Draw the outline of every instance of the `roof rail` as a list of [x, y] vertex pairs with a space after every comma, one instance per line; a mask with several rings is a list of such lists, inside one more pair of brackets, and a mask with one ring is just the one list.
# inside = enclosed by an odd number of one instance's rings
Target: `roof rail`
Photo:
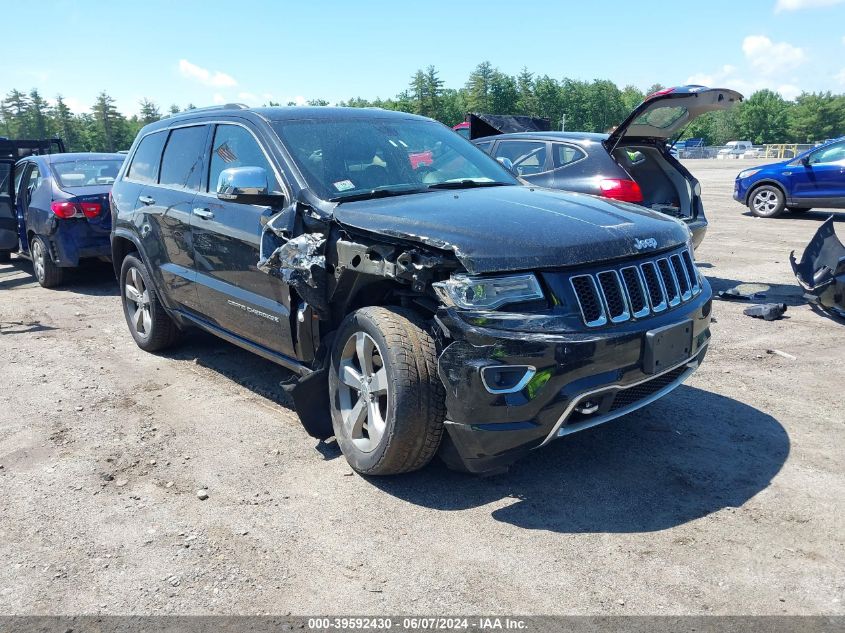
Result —
[[248, 105], [241, 103], [227, 103], [227, 104], [208, 106], [196, 108], [193, 108], [176, 113], [167, 113], [161, 116], [161, 119], [166, 119], [183, 114], [197, 112], [211, 111], [231, 109], [235, 109], [240, 110], [249, 109]]

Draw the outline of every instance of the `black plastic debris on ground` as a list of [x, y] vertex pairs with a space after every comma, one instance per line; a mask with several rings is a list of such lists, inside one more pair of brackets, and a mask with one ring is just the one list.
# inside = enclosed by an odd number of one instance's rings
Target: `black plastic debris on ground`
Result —
[[787, 309], [787, 305], [784, 303], [768, 303], [750, 306], [743, 311], [744, 314], [756, 318], [761, 318], [767, 321], [772, 321], [782, 318]]

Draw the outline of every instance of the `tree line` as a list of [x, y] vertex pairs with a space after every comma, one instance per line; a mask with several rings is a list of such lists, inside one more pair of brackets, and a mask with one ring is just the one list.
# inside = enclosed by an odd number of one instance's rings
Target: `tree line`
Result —
[[[588, 81], [537, 75], [524, 68], [515, 76], [507, 75], [485, 60], [474, 69], [462, 88], [447, 88], [435, 67], [429, 66], [414, 73], [407, 88], [394, 97], [370, 99], [355, 97], [337, 104], [354, 107], [376, 107], [409, 112], [431, 117], [451, 126], [464, 120], [467, 112], [526, 115], [551, 119], [552, 128], [574, 131], [604, 132], [617, 125], [649, 94], [664, 87], [658, 83], [643, 91], [634, 85], [618, 86], [607, 78]], [[803, 143], [825, 140], [845, 133], [845, 95], [828, 92], [804, 93], [791, 102], [772, 90], [764, 89], [746, 96], [746, 100], [730, 110], [710, 113], [693, 121], [684, 132], [683, 138], [704, 138], [708, 145], [721, 145], [730, 140], [749, 140], [757, 144], [793, 142]], [[137, 113], [127, 117], [116, 109], [114, 99], [103, 90], [87, 113], [72, 112], [60, 94], [50, 103], [37, 89], [27, 92], [12, 89], [0, 102], [0, 135], [12, 138], [44, 138], [56, 136], [62, 137], [70, 151], [116, 151], [128, 148], [141, 127], [162, 117], [161, 108], [151, 100], [142, 99]], [[307, 104], [318, 106], [329, 105], [325, 99], [312, 99]], [[173, 104], [165, 112], [178, 114], [183, 108]], [[188, 103], [184, 109], [195, 108]]]

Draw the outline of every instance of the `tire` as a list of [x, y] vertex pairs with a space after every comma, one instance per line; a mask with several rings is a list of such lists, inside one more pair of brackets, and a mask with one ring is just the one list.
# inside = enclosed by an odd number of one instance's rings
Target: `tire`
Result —
[[778, 188], [772, 185], [761, 185], [753, 190], [750, 194], [748, 200], [748, 207], [752, 214], [758, 217], [765, 218], [772, 218], [782, 214], [785, 207], [785, 200], [783, 192]]
[[[329, 393], [333, 427], [336, 439], [350, 466], [359, 473], [369, 475], [389, 475], [413, 471], [424, 467], [437, 452], [444, 429], [445, 407], [445, 391], [437, 373], [437, 360], [434, 340], [426, 331], [422, 319], [413, 311], [399, 308], [367, 307], [350, 314], [341, 324], [334, 340], [329, 375]], [[371, 435], [370, 428], [377, 430]]]
[[0, 251], [0, 263], [9, 263], [11, 260], [11, 251]]
[[43, 237], [36, 235], [32, 239], [30, 245], [30, 255], [32, 260], [33, 268], [36, 278], [41, 286], [45, 288], [53, 288], [58, 286], [62, 283], [64, 276], [64, 270], [56, 265], [51, 259], [49, 245]]
[[805, 207], [790, 207], [786, 210], [791, 213], [803, 213], [807, 212], [811, 210], [811, 208]]
[[179, 337], [181, 331], [162, 306], [157, 296], [149, 273], [146, 266], [138, 257], [136, 253], [131, 253], [125, 257], [122, 263], [120, 277], [120, 291], [124, 314], [130, 331], [137, 345], [144, 351], [151, 352], [162, 350], [173, 345]]

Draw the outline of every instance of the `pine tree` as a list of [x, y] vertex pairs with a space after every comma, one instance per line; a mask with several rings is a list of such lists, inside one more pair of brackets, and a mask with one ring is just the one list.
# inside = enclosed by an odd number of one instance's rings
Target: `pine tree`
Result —
[[144, 125], [160, 120], [161, 116], [159, 108], [153, 101], [143, 98], [140, 102], [140, 115], [139, 119], [141, 124]]
[[51, 115], [54, 122], [54, 126], [57, 131], [59, 136], [64, 140], [66, 146], [69, 151], [80, 151], [83, 149], [80, 142], [81, 141], [77, 122], [74, 118], [73, 114], [64, 101], [62, 95], [56, 95], [56, 105], [52, 109]]
[[93, 117], [96, 122], [95, 133], [98, 137], [98, 151], [114, 152], [119, 148], [118, 144], [121, 139], [123, 118], [118, 112], [114, 104], [114, 99], [104, 91], [99, 94], [95, 104], [92, 108]]
[[48, 104], [41, 96], [37, 89], [32, 89], [29, 95], [30, 101], [28, 112], [28, 117], [30, 122], [30, 126], [35, 138], [42, 139], [49, 137], [48, 124]]
[[483, 113], [490, 113], [491, 99], [491, 85], [493, 81], [495, 70], [488, 60], [479, 64], [476, 68], [470, 75], [466, 83], [467, 99], [467, 106], [471, 111]]

